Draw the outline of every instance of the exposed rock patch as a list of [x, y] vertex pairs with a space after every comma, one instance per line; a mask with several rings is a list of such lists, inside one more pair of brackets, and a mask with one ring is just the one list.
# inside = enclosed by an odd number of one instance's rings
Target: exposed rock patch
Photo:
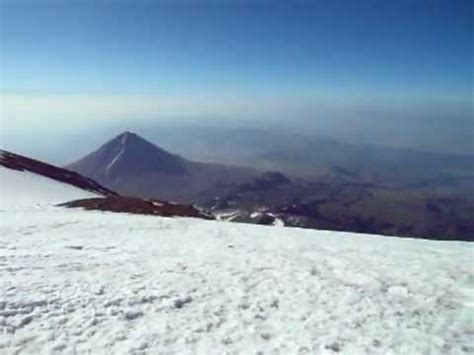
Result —
[[174, 216], [187, 217], [193, 217], [207, 219], [213, 219], [213, 217], [203, 212], [191, 205], [181, 204], [153, 199], [144, 199], [132, 197], [111, 196], [104, 198], [95, 198], [75, 200], [58, 205], [63, 207], [74, 208], [81, 207], [87, 210], [96, 210], [137, 214], [164, 216], [170, 217]]

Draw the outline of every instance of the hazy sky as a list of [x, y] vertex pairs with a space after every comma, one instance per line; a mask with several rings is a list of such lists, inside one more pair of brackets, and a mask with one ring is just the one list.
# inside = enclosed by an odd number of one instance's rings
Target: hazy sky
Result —
[[423, 120], [441, 107], [452, 124], [457, 125], [456, 117], [461, 117], [461, 123], [472, 116], [473, 64], [473, 1], [446, 0], [302, 1], [153, 1], [93, 1], [89, 0], [51, 1], [0, 0], [1, 129], [11, 131], [33, 128], [59, 128], [66, 119], [70, 128], [136, 118], [160, 119], [166, 117], [212, 117], [221, 123], [232, 119], [291, 122], [302, 127], [314, 120], [332, 120], [345, 115], [349, 121], [354, 112], [366, 112], [384, 112], [380, 119], [392, 120], [410, 110], [412, 119], [423, 116]]

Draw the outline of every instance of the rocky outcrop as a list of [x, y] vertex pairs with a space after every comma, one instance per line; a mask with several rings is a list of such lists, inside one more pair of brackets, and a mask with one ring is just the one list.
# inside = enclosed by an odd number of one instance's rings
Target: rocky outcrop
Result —
[[191, 205], [181, 204], [153, 199], [144, 199], [132, 197], [112, 196], [104, 198], [96, 198], [75, 200], [59, 205], [60, 206], [71, 208], [83, 208], [87, 210], [94, 210], [126, 213], [172, 217], [176, 216], [183, 217], [192, 217], [206, 219], [213, 219], [215, 218], [198, 209]]

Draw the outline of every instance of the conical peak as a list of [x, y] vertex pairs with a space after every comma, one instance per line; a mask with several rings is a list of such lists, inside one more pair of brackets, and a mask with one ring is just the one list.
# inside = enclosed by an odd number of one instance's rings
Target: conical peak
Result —
[[127, 176], [139, 176], [146, 173], [157, 173], [180, 174], [186, 173], [186, 161], [180, 157], [172, 154], [132, 132], [125, 131], [103, 145], [98, 149], [70, 166], [75, 170], [83, 172], [87, 176], [95, 177], [100, 181], [105, 181], [119, 177], [123, 178]]
[[137, 145], [155, 145], [138, 135], [129, 131], [125, 131], [110, 141], [110, 143], [114, 143], [116, 145], [126, 146]]
[[134, 136], [138, 137], [138, 135], [132, 132], [128, 131], [124, 131], [123, 133], [118, 136], [126, 137], [130, 136]]
[[125, 131], [101, 147], [100, 151], [103, 152], [101, 159], [101, 165], [115, 168], [119, 165], [126, 166], [126, 169], [133, 170], [133, 167], [140, 166], [141, 171], [146, 171], [155, 169], [158, 167], [168, 170], [179, 171], [183, 170], [183, 159], [170, 153], [149, 141], [136, 134], [129, 131]]
[[121, 143], [124, 144], [128, 143], [129, 140], [134, 137], [138, 138], [142, 138], [133, 133], [128, 131], [125, 131], [117, 137], [118, 141], [119, 139]]
[[133, 133], [129, 131], [125, 131], [108, 142], [103, 146], [108, 149], [112, 148], [114, 152], [119, 150], [126, 149], [129, 153], [133, 151], [136, 152], [145, 153], [145, 149], [147, 154], [154, 154], [158, 153], [160, 154], [173, 155], [160, 147], [142, 137], [137, 134]]

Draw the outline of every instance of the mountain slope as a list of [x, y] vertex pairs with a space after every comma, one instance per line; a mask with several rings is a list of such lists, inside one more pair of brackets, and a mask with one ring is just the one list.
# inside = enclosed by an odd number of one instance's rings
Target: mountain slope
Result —
[[2, 207], [35, 204], [53, 204], [67, 201], [72, 199], [98, 197], [116, 195], [116, 193], [103, 187], [92, 180], [84, 177], [75, 172], [70, 171], [60, 168], [29, 158], [6, 151], [0, 151], [0, 198]]
[[426, 241], [332, 232], [246, 225], [184, 218], [180, 219], [55, 209], [14, 212], [4, 210], [0, 222], [0, 243], [5, 261], [0, 264], [2, 298], [0, 316], [0, 352], [6, 354], [81, 353], [200, 354], [453, 354], [472, 353], [472, 312], [473, 296], [472, 245], [468, 243]]
[[172, 199], [182, 202], [195, 202], [204, 197], [213, 197], [215, 189], [233, 183], [241, 183], [254, 175], [252, 169], [234, 167], [216, 164], [193, 162], [167, 152], [137, 135], [129, 132], [124, 132], [108, 142], [95, 151], [81, 159], [67, 166], [67, 168], [89, 177], [122, 194], [149, 198]]

